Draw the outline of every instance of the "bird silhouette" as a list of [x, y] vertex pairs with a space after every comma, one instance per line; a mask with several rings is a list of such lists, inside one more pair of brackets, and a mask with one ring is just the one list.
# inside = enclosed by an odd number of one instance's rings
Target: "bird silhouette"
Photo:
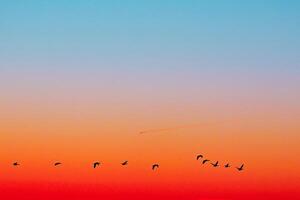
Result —
[[54, 163], [54, 166], [57, 166], [63, 164], [61, 162], [58, 162]]
[[210, 163], [214, 166], [212, 167], [218, 167], [219, 165], [218, 166], [218, 161], [215, 163]]
[[202, 161], [202, 164], [204, 164], [209, 161], [211, 160], [206, 159]]
[[123, 164], [123, 166], [128, 164], [128, 161], [127, 160], [121, 163], [122, 166]]
[[13, 165], [14, 166], [18, 166], [21, 165], [17, 162], [14, 162]]
[[95, 168], [100, 165], [100, 162], [94, 162], [93, 164], [93, 168]]
[[240, 167], [236, 167], [238, 171], [242, 171], [244, 166], [244, 165], [243, 163]]
[[203, 158], [203, 155], [197, 155], [196, 159], [199, 160], [199, 158]]
[[223, 167], [227, 168], [230, 167], [229, 163], [228, 163]]
[[155, 168], [159, 168], [159, 165], [157, 164], [153, 164], [152, 166], [152, 170], [155, 170]]

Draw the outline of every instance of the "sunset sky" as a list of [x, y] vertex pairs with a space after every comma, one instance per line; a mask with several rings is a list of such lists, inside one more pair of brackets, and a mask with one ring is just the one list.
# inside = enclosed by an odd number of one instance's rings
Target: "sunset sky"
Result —
[[[300, 2], [289, 0], [262, 1], [258, 0], [236, 1], [182, 0], [146, 1], [132, 0], [70, 0], [0, 0], [0, 199], [11, 200], [31, 200], [137, 199], [196, 199], [222, 200], [227, 199], [300, 199]], [[214, 162], [219, 161], [221, 167], [213, 168], [210, 163], [203, 165], [196, 158], [197, 153]], [[152, 172], [151, 167], [155, 162], [160, 164], [160, 168]], [[91, 164], [95, 161], [101, 162], [100, 167], [93, 169]], [[119, 165], [124, 159], [129, 161], [128, 167]], [[235, 168], [245, 164], [245, 170], [240, 172]], [[57, 168], [52, 165], [57, 161], [64, 163]], [[227, 161], [231, 164], [231, 168], [223, 168]], [[22, 165], [16, 167], [11, 164], [17, 161]]]

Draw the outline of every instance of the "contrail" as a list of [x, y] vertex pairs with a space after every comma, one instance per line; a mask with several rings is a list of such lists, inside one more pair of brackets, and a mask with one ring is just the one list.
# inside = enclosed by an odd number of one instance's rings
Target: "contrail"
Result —
[[[139, 132], [139, 134], [151, 133], [156, 132], [163, 132], [172, 130], [176, 130], [189, 128], [198, 127], [206, 125], [210, 125], [215, 124], [215, 125], [219, 124], [223, 124], [226, 122], [224, 121], [222, 122], [218, 122], [220, 123], [214, 122], [206, 122], [199, 124], [192, 124], [179, 126], [167, 128], [155, 129], [150, 129], [142, 131]], [[228, 121], [227, 122], [228, 124]]]
[[176, 130], [188, 128], [197, 127], [201, 125], [184, 125], [182, 126], [172, 127], [168, 128], [156, 129], [152, 129], [141, 131], [138, 133], [141, 134], [156, 132], [163, 132], [172, 130]]

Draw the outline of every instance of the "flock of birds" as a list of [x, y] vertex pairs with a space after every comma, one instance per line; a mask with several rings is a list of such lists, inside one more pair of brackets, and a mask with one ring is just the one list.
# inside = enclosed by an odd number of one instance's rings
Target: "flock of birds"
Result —
[[[196, 159], [198, 159], [196, 160], [203, 159], [202, 161], [202, 164], [204, 164], [210, 161], [209, 159], [204, 159], [202, 158], [204, 158], [203, 155], [197, 155]], [[237, 167], [235, 168], [239, 171], [245, 170], [244, 169], [244, 164], [240, 165], [242, 166]], [[218, 161], [214, 162], [216, 163], [212, 163], [210, 164], [214, 167], [218, 167], [220, 166]], [[229, 163], [228, 162], [227, 164], [223, 166], [226, 168], [227, 168], [231, 167]]]
[[[202, 159], [202, 164], [204, 164], [208, 162], [210, 162], [210, 160], [208, 159], [204, 159], [203, 155], [197, 155], [196, 158], [196, 160], [198, 160]], [[99, 166], [100, 166], [101, 163], [97, 161], [92, 164], [93, 168], [95, 168]], [[152, 165], [152, 170], [157, 170], [155, 169], [159, 168], [159, 164], [156, 163]], [[243, 164], [240, 166], [235, 168], [239, 171], [245, 170], [244, 169], [244, 164]], [[214, 162], [216, 163], [209, 163], [214, 167], [218, 167], [220, 166], [218, 161]], [[123, 162], [120, 164], [124, 166], [129, 164], [127, 160]], [[55, 161], [54, 166], [58, 166], [63, 164], [60, 162], [56, 162]], [[14, 166], [18, 166], [21, 165], [17, 162], [14, 162], [13, 165]], [[227, 168], [231, 167], [229, 163], [228, 163], [223, 167]]]

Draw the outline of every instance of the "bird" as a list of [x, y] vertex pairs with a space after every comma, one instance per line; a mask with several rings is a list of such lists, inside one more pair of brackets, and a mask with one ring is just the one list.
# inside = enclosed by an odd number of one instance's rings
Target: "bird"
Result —
[[157, 164], [153, 164], [152, 166], [152, 170], [155, 170], [155, 168], [159, 168], [159, 165]]
[[240, 167], [236, 167], [238, 171], [242, 171], [244, 166], [244, 165], [243, 163]]
[[227, 168], [230, 167], [229, 163], [228, 163], [223, 167]]
[[202, 164], [204, 164], [209, 161], [211, 160], [206, 159], [202, 161]]
[[121, 163], [122, 166], [123, 164], [123, 166], [128, 164], [128, 161], [127, 160]]
[[17, 162], [14, 162], [13, 165], [14, 166], [16, 166], [21, 165]]
[[93, 168], [95, 168], [100, 165], [100, 162], [94, 162], [93, 164]]
[[210, 163], [214, 166], [212, 167], [218, 167], [219, 165], [218, 166], [218, 161], [215, 163]]
[[199, 160], [199, 158], [203, 158], [203, 155], [197, 155], [196, 159]]
[[58, 162], [54, 163], [54, 166], [57, 166], [63, 164], [61, 162]]

